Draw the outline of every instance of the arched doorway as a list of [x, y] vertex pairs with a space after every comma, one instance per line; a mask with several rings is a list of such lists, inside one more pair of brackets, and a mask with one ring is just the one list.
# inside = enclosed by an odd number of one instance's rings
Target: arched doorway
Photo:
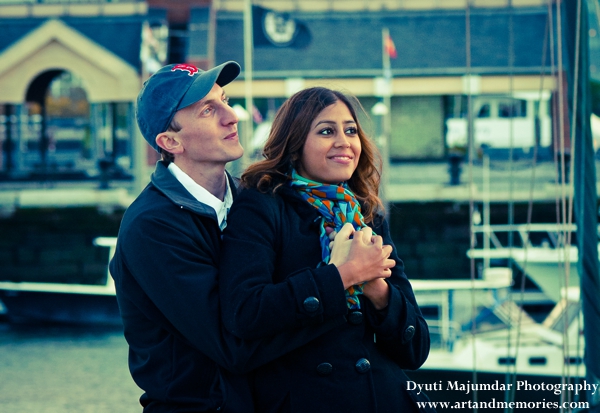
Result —
[[21, 137], [21, 170], [32, 177], [42, 177], [60, 176], [74, 178], [85, 178], [92, 156], [89, 128], [90, 106], [80, 78], [64, 70], [50, 70], [41, 74], [32, 81], [27, 90], [25, 108], [21, 121], [24, 127]]
[[84, 80], [68, 70], [47, 70], [33, 79], [27, 88], [24, 105], [0, 104], [0, 138], [2, 142], [0, 166], [0, 175], [13, 179], [36, 180], [80, 180], [105, 178], [108, 173], [112, 179], [129, 179], [132, 165], [131, 152], [131, 102], [89, 102]]

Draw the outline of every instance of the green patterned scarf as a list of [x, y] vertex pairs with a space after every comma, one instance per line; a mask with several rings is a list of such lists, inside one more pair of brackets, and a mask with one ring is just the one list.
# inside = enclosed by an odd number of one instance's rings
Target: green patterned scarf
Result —
[[[322, 216], [320, 232], [320, 241], [322, 249], [322, 265], [328, 264], [330, 259], [330, 240], [326, 231], [327, 226], [339, 232], [343, 225], [348, 222], [352, 223], [356, 230], [366, 227], [361, 211], [360, 206], [355, 196], [345, 182], [339, 185], [324, 184], [301, 177], [295, 170], [293, 170], [290, 185], [310, 204], [317, 209]], [[362, 285], [356, 285], [346, 289], [347, 304], [350, 309], [359, 309], [361, 305], [357, 295], [362, 294]]]

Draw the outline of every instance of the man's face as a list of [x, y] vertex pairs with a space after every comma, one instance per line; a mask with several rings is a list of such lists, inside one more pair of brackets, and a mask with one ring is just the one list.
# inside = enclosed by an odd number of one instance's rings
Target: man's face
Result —
[[177, 112], [174, 117], [175, 122], [182, 128], [174, 134], [183, 147], [183, 151], [178, 158], [187, 163], [198, 165], [218, 164], [222, 165], [239, 158], [243, 155], [243, 149], [240, 144], [237, 129], [238, 118], [228, 103], [228, 99], [220, 86], [215, 84], [209, 93], [201, 100]]

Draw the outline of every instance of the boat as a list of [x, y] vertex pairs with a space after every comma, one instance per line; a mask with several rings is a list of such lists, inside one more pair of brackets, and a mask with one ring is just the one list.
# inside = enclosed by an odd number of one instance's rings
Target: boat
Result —
[[[481, 235], [489, 240], [478, 242], [475, 247], [467, 251], [467, 256], [472, 259], [491, 261], [496, 260], [512, 262], [529, 278], [534, 282], [545, 295], [555, 303], [560, 301], [560, 290], [565, 287], [577, 287], [581, 284], [578, 267], [579, 253], [577, 246], [570, 243], [575, 241], [576, 225], [546, 224], [522, 224], [518, 225], [493, 225], [473, 226], [472, 231], [476, 236]], [[510, 246], [505, 243], [510, 238], [514, 243]], [[487, 243], [490, 248], [484, 248]]]
[[[555, 130], [571, 130], [571, 142], [564, 142], [567, 134], [557, 133], [557, 156], [561, 199], [557, 200], [565, 212], [555, 225], [527, 223], [523, 225], [491, 225], [488, 221], [482, 225], [471, 215], [471, 246], [468, 251], [471, 262], [471, 278], [453, 286], [441, 280], [431, 280], [426, 287], [412, 280], [417, 300], [430, 321], [433, 345], [428, 359], [419, 370], [407, 373], [416, 386], [427, 391], [430, 398], [442, 408], [460, 408], [472, 410], [501, 408], [507, 411], [525, 408], [536, 411], [549, 409], [600, 412], [600, 353], [597, 344], [600, 340], [600, 294], [596, 173], [590, 123], [587, 6], [581, 1], [549, 3], [549, 27], [554, 21], [554, 11], [559, 22], [564, 18], [564, 25], [559, 25], [557, 31], [565, 45], [566, 67], [559, 62], [560, 80], [568, 83], [558, 95], [568, 92], [568, 108], [560, 116], [560, 125], [555, 125]], [[524, 293], [524, 282], [519, 287], [506, 284], [506, 275], [493, 274], [494, 265], [509, 265], [513, 263], [526, 274], [553, 303], [552, 310], [540, 321], [534, 319], [513, 300]], [[471, 322], [464, 322], [465, 316], [453, 317], [456, 312], [450, 306], [457, 304], [454, 295], [465, 288], [468, 293], [458, 304], [470, 309]], [[566, 159], [572, 160], [574, 183], [567, 189]], [[482, 286], [487, 282], [487, 306], [481, 307]], [[426, 296], [437, 289], [439, 295], [438, 302], [428, 302]], [[481, 275], [476, 272], [475, 259], [483, 260]], [[439, 307], [437, 312], [427, 312], [427, 305]]]
[[412, 382], [423, 387], [431, 400], [443, 408], [501, 408], [511, 410], [517, 405], [542, 410], [539, 402], [548, 403], [545, 407], [566, 404], [574, 409], [589, 406], [590, 392], [576, 396], [567, 391], [558, 393], [538, 391], [543, 386], [556, 386], [567, 383], [574, 386], [585, 382], [587, 371], [584, 361], [585, 347], [583, 340], [583, 314], [581, 310], [580, 289], [575, 286], [562, 289], [557, 303], [539, 322], [518, 304], [519, 292], [515, 290], [512, 267], [491, 267], [484, 270], [482, 278], [458, 280], [412, 280], [413, 291], [430, 327], [432, 345], [427, 361], [418, 371], [406, 372]]
[[[0, 281], [0, 300], [4, 305], [8, 321], [12, 323], [35, 323], [48, 322], [76, 324], [121, 326], [122, 323], [116, 298], [114, 282], [109, 273], [107, 261], [105, 276], [96, 284], [55, 283], [26, 281], [22, 282]], [[108, 261], [112, 258], [116, 244], [116, 237], [96, 237], [93, 244], [100, 248], [109, 248]]]
[[[564, 374], [566, 356], [568, 365], [582, 367], [576, 374], [583, 377], [586, 368], [582, 364], [584, 349], [578, 339], [583, 330], [580, 307], [578, 287], [565, 288], [561, 299], [540, 323], [516, 304], [511, 296], [512, 276], [510, 268], [496, 268], [494, 272], [501, 271], [482, 280], [452, 280], [448, 281], [428, 280], [416, 280], [411, 282], [420, 306], [424, 308], [435, 304], [439, 309], [439, 316], [427, 320], [435, 344], [424, 366], [424, 370], [506, 374], [507, 369], [516, 369], [520, 374], [559, 378]], [[476, 303], [476, 323], [472, 322], [470, 308]], [[565, 357], [565, 342], [570, 343]], [[462, 293], [462, 297], [457, 304], [456, 296]], [[569, 337], [566, 341], [564, 332]], [[426, 299], [428, 295], [433, 299]]]

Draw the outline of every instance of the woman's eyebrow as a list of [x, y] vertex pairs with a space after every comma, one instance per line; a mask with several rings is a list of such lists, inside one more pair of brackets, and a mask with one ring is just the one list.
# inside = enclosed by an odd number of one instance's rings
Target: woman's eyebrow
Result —
[[[331, 120], [322, 120], [318, 122], [315, 125], [315, 127], [320, 125], [321, 124], [336, 124], [336, 122]], [[344, 124], [355, 124], [357, 123], [353, 120], [347, 120], [342, 122]]]

